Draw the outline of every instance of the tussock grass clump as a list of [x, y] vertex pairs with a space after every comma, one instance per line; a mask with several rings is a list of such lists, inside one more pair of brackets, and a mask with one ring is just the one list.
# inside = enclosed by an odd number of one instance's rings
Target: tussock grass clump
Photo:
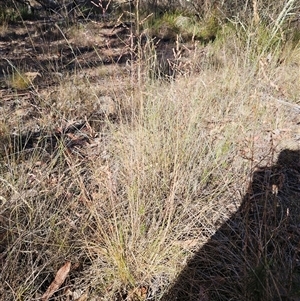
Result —
[[149, 17], [149, 21], [144, 24], [145, 32], [149, 35], [156, 38], [164, 40], [168, 40], [175, 41], [178, 35], [179, 35], [183, 41], [198, 40], [204, 43], [206, 43], [215, 39], [218, 32], [220, 30], [221, 20], [216, 13], [212, 12], [204, 18], [200, 20], [191, 14], [186, 13], [180, 10], [172, 12], [167, 12], [161, 15]]
[[14, 72], [9, 80], [9, 85], [13, 88], [17, 90], [22, 90], [26, 89], [30, 87], [32, 83], [29, 77], [24, 73], [16, 70], [16, 72]]
[[[11, 154], [8, 147], [1, 153], [0, 166], [0, 261], [2, 265], [0, 293], [0, 300], [25, 300], [40, 299], [55, 277], [56, 272], [67, 261], [71, 261], [71, 269], [66, 280], [53, 296], [52, 300], [75, 300], [84, 296], [91, 300], [173, 300], [177, 297], [181, 300], [269, 300], [299, 298], [297, 252], [299, 215], [293, 214], [298, 212], [299, 179], [297, 158], [282, 158], [282, 154], [298, 154], [299, 116], [297, 98], [299, 94], [298, 49], [293, 43], [278, 46], [271, 43], [272, 35], [267, 35], [266, 41], [255, 39], [249, 34], [254, 27], [225, 25], [219, 30], [214, 42], [203, 48], [201, 61], [192, 61], [197, 67], [197, 71], [182, 75], [167, 82], [158, 77], [154, 82], [134, 72], [144, 72], [143, 57], [132, 63], [126, 80], [115, 69], [102, 65], [85, 75], [83, 66], [70, 76], [66, 76], [52, 89], [40, 94], [37, 88], [28, 102], [34, 120], [44, 127], [31, 138], [31, 144]], [[18, 119], [1, 118], [0, 133], [10, 140], [13, 132], [25, 127], [26, 117]], [[17, 96], [6, 112], [19, 101]]]
[[[240, 196], [244, 194], [251, 167], [261, 161], [273, 147], [269, 141], [269, 132], [286, 126], [289, 120], [284, 108], [269, 102], [262, 101], [260, 96], [265, 88], [250, 72], [236, 64], [237, 68], [225, 67], [217, 74], [212, 70], [204, 70], [198, 77], [183, 79], [170, 83], [146, 85], [142, 94], [124, 96], [135, 108], [129, 119], [120, 119], [118, 124], [109, 123], [109, 131], [98, 140], [97, 152], [89, 150], [85, 159], [68, 151], [64, 144], [58, 145], [57, 151], [46, 162], [37, 155], [26, 161], [17, 162], [9, 158], [2, 160], [1, 195], [5, 200], [1, 208], [1, 243], [5, 267], [0, 274], [5, 283], [0, 294], [20, 300], [29, 296], [38, 298], [53, 280], [53, 276], [65, 260], [70, 260], [75, 267], [70, 273], [67, 284], [71, 290], [79, 287], [82, 291], [104, 300], [119, 299], [146, 300], [147, 296], [160, 300], [177, 273], [184, 267], [185, 260], [213, 234], [223, 222], [239, 206]], [[23, 270], [16, 278], [15, 270]], [[252, 90], [257, 85], [258, 91]]]

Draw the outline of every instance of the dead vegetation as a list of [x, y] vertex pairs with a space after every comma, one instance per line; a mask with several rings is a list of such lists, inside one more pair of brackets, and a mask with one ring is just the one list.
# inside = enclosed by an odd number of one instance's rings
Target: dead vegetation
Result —
[[[169, 12], [144, 19], [143, 14], [124, 20], [118, 16], [113, 20], [86, 19], [74, 24], [56, 22], [24, 21], [1, 28], [0, 181], [0, 280], [0, 300], [115, 300], [119, 301], [164, 300], [243, 300], [247, 301], [296, 300], [300, 299], [299, 274], [299, 190], [300, 184], [299, 125], [300, 57], [299, 34], [288, 25], [299, 9], [294, 1], [288, 1], [291, 7], [277, 4], [272, 21], [264, 19], [267, 8], [253, 5], [250, 19], [232, 18], [226, 21], [208, 5], [202, 24], [191, 16], [189, 10]], [[140, 20], [140, 34], [136, 36], [136, 20]]]

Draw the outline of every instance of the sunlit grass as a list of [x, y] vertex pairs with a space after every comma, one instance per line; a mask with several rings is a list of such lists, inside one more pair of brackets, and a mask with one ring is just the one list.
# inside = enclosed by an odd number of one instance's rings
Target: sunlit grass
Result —
[[[53, 297], [57, 301], [67, 290], [103, 300], [160, 300], [190, 258], [238, 208], [245, 194], [254, 167], [274, 161], [277, 153], [284, 148], [297, 148], [296, 136], [298, 129], [296, 108], [299, 92], [299, 43], [285, 41], [281, 35], [272, 36], [272, 29], [262, 24], [256, 27], [251, 24], [219, 23], [215, 15], [207, 15], [207, 28], [196, 28], [195, 22], [177, 15], [166, 15], [152, 28], [161, 30], [162, 23], [171, 25], [177, 40], [181, 30], [186, 31], [195, 44], [195, 55], [189, 56], [191, 71], [165, 81], [159, 76], [149, 81], [149, 72], [153, 65], [149, 64], [147, 50], [132, 64], [127, 76], [104, 65], [93, 71], [99, 79], [93, 81], [82, 75], [83, 69], [60, 79], [54, 89], [43, 93], [36, 89], [36, 99], [29, 104], [38, 108], [39, 115], [31, 118], [42, 127], [41, 131], [52, 144], [48, 151], [44, 149], [40, 140], [34, 141], [33, 150], [26, 146], [21, 136], [16, 136], [23, 128], [26, 118], [14, 122], [7, 117], [0, 120], [1, 143], [10, 145], [13, 137], [20, 137], [13, 148], [1, 148], [0, 176], [0, 241], [4, 267], [0, 273], [3, 285], [0, 289], [0, 296], [6, 296], [6, 300], [28, 300], [40, 298], [50, 284], [59, 268], [68, 259], [73, 266], [64, 288]], [[16, 70], [8, 80], [10, 87], [16, 90], [25, 90], [32, 86], [32, 80], [23, 72]], [[196, 31], [205, 36], [214, 35], [214, 40], [205, 45], [192, 39]], [[67, 132], [67, 128], [78, 120], [86, 127]], [[143, 74], [140, 78], [136, 76], [136, 68]], [[150, 49], [155, 61], [155, 46]], [[78, 29], [74, 28], [69, 33], [71, 37]], [[176, 68], [181, 66], [179, 54]]]

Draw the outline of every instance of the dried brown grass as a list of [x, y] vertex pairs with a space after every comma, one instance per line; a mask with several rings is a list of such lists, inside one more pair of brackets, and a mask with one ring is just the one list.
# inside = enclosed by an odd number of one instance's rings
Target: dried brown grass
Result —
[[[21, 147], [17, 151], [9, 144], [2, 153], [0, 185], [1, 199], [0, 215], [1, 263], [2, 262], [0, 300], [30, 300], [40, 298], [54, 278], [56, 272], [67, 259], [72, 263], [70, 274], [64, 285], [55, 295], [53, 300], [66, 300], [67, 291], [81, 295], [88, 294], [90, 300], [160, 300], [184, 267], [187, 261], [218, 229], [222, 223], [236, 212], [246, 192], [251, 174], [256, 166], [271, 164], [283, 148], [299, 148], [297, 123], [299, 119], [297, 108], [299, 89], [299, 66], [298, 62], [299, 46], [269, 52], [275, 61], [265, 61], [269, 54], [260, 52], [252, 39], [242, 40], [244, 34], [224, 28], [225, 35], [206, 48], [210, 53], [200, 61], [190, 62], [195, 68], [172, 81], [136, 79], [135, 72], [130, 73], [132, 86], [127, 89], [111, 89], [110, 99], [114, 104], [113, 112], [102, 110], [98, 83], [81, 80], [63, 81], [55, 93], [38, 95], [40, 116], [52, 116], [42, 119], [44, 127], [52, 118], [55, 125], [52, 148], [47, 151], [41, 147]], [[77, 116], [86, 117], [84, 125], [72, 132], [64, 131], [67, 122], [72, 123]], [[89, 143], [82, 143], [80, 138], [87, 135]], [[120, 78], [111, 76], [110, 80], [117, 84]], [[6, 141], [13, 138], [6, 130]], [[240, 286], [231, 285], [232, 293]], [[93, 114], [96, 107], [100, 114]]]

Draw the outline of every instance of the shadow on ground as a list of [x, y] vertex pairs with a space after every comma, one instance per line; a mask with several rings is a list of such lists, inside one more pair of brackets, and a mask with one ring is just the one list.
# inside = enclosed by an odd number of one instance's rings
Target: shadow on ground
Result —
[[280, 153], [277, 162], [273, 166], [261, 168], [254, 172], [252, 181], [244, 198], [241, 207], [189, 261], [163, 299], [165, 301], [176, 300], [185, 301], [244, 300], [275, 301], [279, 300], [300, 301], [300, 150], [290, 150], [286, 149]]
[[0, 33], [0, 79], [18, 70], [26, 72], [29, 71], [38, 72], [45, 75], [54, 72], [73, 72], [86, 70], [104, 65], [119, 64], [124, 64], [131, 56], [129, 51], [127, 38], [130, 30], [128, 26], [122, 23], [117, 26], [112, 26], [113, 22], [79, 22], [71, 26], [62, 25], [60, 26], [54, 21], [48, 21], [36, 20], [34, 21], [27, 21], [11, 24]]

